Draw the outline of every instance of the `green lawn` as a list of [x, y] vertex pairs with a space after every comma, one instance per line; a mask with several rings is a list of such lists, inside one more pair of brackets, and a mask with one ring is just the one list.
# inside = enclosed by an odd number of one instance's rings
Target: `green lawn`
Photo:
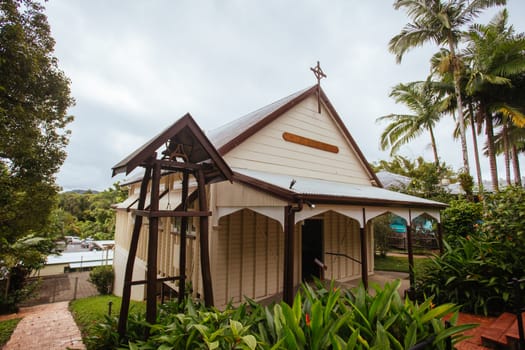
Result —
[[[388, 271], [409, 272], [408, 265], [408, 256], [389, 256], [383, 257], [376, 254], [374, 263], [375, 270]], [[430, 260], [428, 259], [430, 258], [415, 257], [414, 262], [416, 269], [423, 264]]]
[[11, 320], [1, 321], [0, 324], [0, 348], [2, 348], [4, 344], [6, 344], [10, 338], [17, 325], [21, 319], [22, 318], [16, 318]]
[[[112, 307], [111, 316], [118, 316], [120, 311], [121, 302], [121, 298], [111, 295], [106, 295], [104, 296], [96, 296], [75, 300], [70, 303], [70, 309], [76, 322], [80, 329], [83, 337], [89, 335], [91, 327], [103, 320], [106, 315], [108, 315], [110, 300], [112, 303]], [[145, 312], [145, 303], [139, 302], [131, 301], [131, 308], [132, 312]]]

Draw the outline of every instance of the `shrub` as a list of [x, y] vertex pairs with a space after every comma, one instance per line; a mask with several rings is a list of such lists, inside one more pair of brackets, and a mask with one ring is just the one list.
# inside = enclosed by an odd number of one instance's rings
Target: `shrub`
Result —
[[114, 280], [114, 272], [112, 266], [108, 265], [103, 265], [105, 266], [100, 266], [96, 267], [90, 272], [89, 277], [89, 282], [95, 285], [99, 293], [103, 295], [111, 294]]
[[[34, 296], [40, 285], [40, 280], [36, 279], [28, 279], [29, 270], [21, 266], [17, 265], [11, 269], [10, 276], [0, 280], [0, 314], [5, 314], [18, 312], [20, 303]], [[8, 293], [5, 292], [8, 287]]]
[[471, 198], [473, 193], [473, 189], [474, 183], [473, 177], [467, 172], [461, 172], [458, 174], [458, 178], [461, 188], [465, 191], [467, 198]]
[[450, 202], [448, 207], [442, 212], [442, 219], [444, 232], [449, 242], [454, 239], [455, 236], [467, 237], [468, 235], [472, 235], [476, 233], [481, 222], [483, 214], [483, 207], [481, 203], [474, 203], [463, 199], [461, 200], [454, 200]]
[[[514, 302], [514, 291], [508, 283], [514, 278], [523, 279], [525, 275], [521, 258], [525, 255], [525, 188], [511, 187], [503, 191], [489, 196], [486, 199], [482, 225], [477, 231], [472, 228], [477, 219], [479, 205], [457, 202], [448, 209], [447, 220], [450, 227], [457, 235], [449, 235], [448, 239], [453, 238], [453, 244], [447, 244], [444, 255], [434, 257], [430, 266], [422, 275], [417, 285], [423, 295], [435, 295], [437, 302], [450, 302], [463, 305], [464, 311], [480, 314], [498, 314], [505, 310], [512, 311], [516, 306]], [[525, 300], [520, 300], [516, 303], [523, 305]]]
[[[188, 299], [184, 304], [170, 303], [160, 306], [156, 325], [147, 326], [143, 317], [129, 318], [128, 331], [124, 344], [131, 349], [264, 349], [390, 349], [407, 349], [424, 340], [431, 339], [428, 348], [445, 350], [445, 340], [449, 335], [456, 341], [462, 339], [460, 333], [475, 326], [467, 325], [445, 327], [442, 317], [456, 312], [458, 308], [450, 303], [434, 307], [431, 298], [420, 304], [402, 300], [398, 291], [401, 282], [386, 283], [384, 288], [374, 287], [374, 295], [368, 294], [362, 286], [350, 291], [323, 285], [319, 281], [315, 287], [304, 285], [296, 297], [292, 306], [282, 302], [266, 307], [249, 300], [235, 309], [231, 305], [222, 311], [205, 307]], [[97, 342], [109, 348], [115, 348], [116, 318], [107, 318], [97, 326]], [[149, 327], [150, 337], [146, 340], [142, 340], [144, 326]], [[457, 319], [452, 317], [452, 325]]]
[[493, 255], [495, 244], [482, 235], [467, 238], [457, 237], [454, 247], [445, 242], [445, 252], [440, 256], [434, 256], [425, 267], [417, 282], [417, 290], [422, 297], [433, 295], [437, 303], [449, 302], [462, 305], [462, 311], [478, 314], [497, 314], [504, 310], [506, 303], [510, 301], [511, 288], [506, 283], [505, 271], [501, 268], [497, 256]]
[[509, 243], [512, 248], [525, 249], [523, 244], [525, 241], [525, 189], [521, 187], [508, 187], [503, 191], [492, 195], [487, 198], [486, 203], [487, 210], [485, 211], [483, 229], [488, 234], [495, 239], [500, 239]]

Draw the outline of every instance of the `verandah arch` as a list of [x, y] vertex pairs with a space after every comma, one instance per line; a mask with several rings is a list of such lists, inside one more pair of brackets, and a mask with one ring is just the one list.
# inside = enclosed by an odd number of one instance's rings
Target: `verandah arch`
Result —
[[408, 291], [410, 297], [414, 296], [413, 295], [415, 284], [414, 261], [414, 253], [412, 225], [414, 219], [421, 216], [424, 216], [435, 219], [437, 223], [437, 228], [438, 244], [441, 252], [443, 248], [439, 210], [421, 210], [408, 208], [400, 210], [399, 209], [383, 208], [378, 207], [367, 212], [367, 217], [370, 221], [386, 213], [392, 213], [404, 219], [406, 223], [406, 239], [408, 254], [410, 288]]
[[279, 221], [247, 208], [239, 208], [226, 215], [220, 217], [214, 235], [215, 244], [212, 253], [214, 263], [212, 267], [212, 273], [214, 277], [213, 284], [215, 296], [215, 302], [217, 306], [225, 305], [230, 302], [237, 303], [242, 302], [244, 297], [260, 300], [274, 296], [282, 292], [283, 284], [284, 256], [284, 235], [283, 228]]
[[368, 286], [368, 274], [373, 272], [373, 243], [372, 231], [365, 224], [365, 208], [357, 206], [333, 205], [320, 205], [313, 207], [306, 207], [301, 211], [295, 214], [296, 223], [314, 217], [322, 218], [324, 222], [324, 231], [327, 233], [324, 238], [324, 261], [327, 268], [325, 274], [327, 278], [339, 280], [349, 279], [361, 277], [365, 286]]
[[[360, 222], [352, 218], [331, 210], [323, 213], [325, 235], [324, 240], [324, 262], [327, 267], [325, 274], [326, 279], [341, 280], [346, 280], [360, 277], [362, 273], [361, 263], [363, 260], [363, 253], [361, 249]], [[370, 250], [368, 246], [365, 253], [367, 261], [371, 261]], [[368, 264], [369, 267], [373, 264]]]

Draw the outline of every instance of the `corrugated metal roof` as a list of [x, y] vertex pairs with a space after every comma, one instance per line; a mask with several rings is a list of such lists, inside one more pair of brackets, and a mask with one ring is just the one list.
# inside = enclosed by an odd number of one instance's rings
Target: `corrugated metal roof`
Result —
[[68, 266], [72, 269], [84, 268], [100, 266], [107, 265], [113, 265], [113, 260], [111, 259], [100, 261], [95, 261], [79, 263], [72, 263]]
[[385, 188], [397, 187], [406, 186], [411, 182], [411, 178], [409, 177], [398, 174], [393, 173], [386, 171], [380, 171], [376, 173], [376, 174], [379, 179]]
[[238, 135], [243, 133], [265, 118], [269, 115], [307, 91], [313, 87], [309, 87], [283, 98], [259, 109], [235, 120], [209, 132], [207, 135], [210, 140], [217, 149], [219, 149]]
[[113, 260], [113, 250], [107, 250], [105, 251], [95, 251], [75, 252], [63, 253], [60, 255], [49, 255], [46, 261], [46, 265], [64, 264], [81, 263], [97, 261], [106, 260], [106, 253], [108, 259]]
[[[420, 204], [428, 206], [432, 206], [441, 207], [446, 206], [442, 203], [429, 200], [377, 187], [352, 184], [330, 181], [325, 180], [264, 172], [246, 169], [241, 169], [235, 168], [235, 172], [245, 175], [278, 187], [292, 191], [297, 194], [341, 197], [345, 197], [353, 199], [362, 199], [373, 200], [379, 202], [409, 202], [415, 205]], [[296, 180], [291, 189], [289, 187], [293, 180]]]
[[131, 194], [129, 197], [122, 202], [118, 203], [114, 206], [114, 208], [119, 209], [127, 209], [131, 207], [133, 205], [135, 205], [139, 198], [139, 195], [137, 194]]

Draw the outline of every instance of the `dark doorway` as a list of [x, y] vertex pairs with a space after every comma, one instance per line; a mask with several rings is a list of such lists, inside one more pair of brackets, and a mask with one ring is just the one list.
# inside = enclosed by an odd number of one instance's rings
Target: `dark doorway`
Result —
[[322, 262], [323, 260], [323, 220], [319, 219], [309, 219], [304, 221], [302, 228], [302, 281], [312, 281], [314, 277], [321, 278], [320, 270], [319, 266], [315, 263], [315, 258]]

